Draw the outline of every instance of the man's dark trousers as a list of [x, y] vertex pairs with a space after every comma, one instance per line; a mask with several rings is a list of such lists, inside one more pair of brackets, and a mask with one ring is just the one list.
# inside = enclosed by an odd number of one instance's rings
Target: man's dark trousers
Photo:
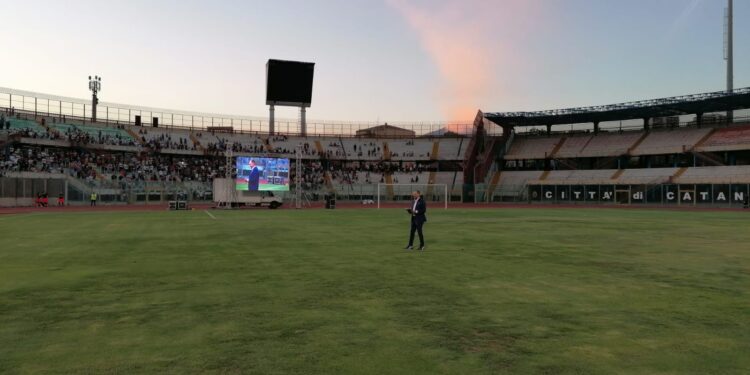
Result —
[[410, 233], [409, 246], [413, 246], [415, 231], [418, 233], [420, 242], [420, 247], [424, 247], [423, 225], [425, 221], [423, 215], [417, 215], [411, 217], [411, 228]]

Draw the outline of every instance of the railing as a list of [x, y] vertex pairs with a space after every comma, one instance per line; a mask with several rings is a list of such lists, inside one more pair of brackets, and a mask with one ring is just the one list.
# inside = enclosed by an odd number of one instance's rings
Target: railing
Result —
[[[132, 125], [136, 123], [136, 116], [140, 116], [143, 126], [150, 126], [153, 118], [157, 118], [159, 127], [195, 130], [203, 130], [213, 127], [230, 127], [237, 133], [258, 133], [267, 134], [269, 130], [268, 120], [263, 117], [228, 115], [164, 109], [104, 102], [97, 104], [97, 122], [114, 125], [127, 124]], [[39, 116], [46, 116], [86, 122], [91, 122], [91, 102], [84, 99], [64, 97], [0, 87], [0, 109]], [[465, 136], [471, 133], [473, 126], [470, 122], [462, 123], [436, 122], [391, 122], [387, 124], [415, 132], [412, 134], [388, 133], [381, 136], [387, 138], [438, 137]], [[351, 137], [362, 136], [358, 132], [385, 124], [376, 122], [363, 122], [307, 120], [307, 135], [316, 136]], [[275, 123], [275, 134], [297, 135], [301, 134], [300, 119], [282, 119], [276, 118]], [[453, 133], [445, 135], [446, 129]], [[366, 135], [370, 138], [379, 136]]]
[[[519, 126], [513, 127], [518, 136], [535, 136], [544, 137], [562, 135], [593, 134], [593, 124], [570, 124], [568, 130], [553, 130], [548, 134], [546, 129], [541, 129], [537, 126]], [[632, 120], [618, 122], [614, 121], [600, 123], [599, 128], [600, 133], [627, 132], [640, 132], [644, 131], [644, 124], [623, 124], [623, 122], [632, 122]], [[734, 124], [741, 124], [750, 122], [750, 115], [735, 115], [731, 122], [724, 118], [704, 118], [701, 123], [701, 128], [707, 128], [724, 126], [728, 126]], [[683, 121], [671, 124], [650, 124], [650, 130], [666, 130], [684, 128], [697, 128], [699, 123], [694, 119], [687, 121]], [[557, 129], [564, 127], [568, 127], [568, 125], [557, 125]], [[747, 112], [747, 110], [736, 111], [739, 112]]]

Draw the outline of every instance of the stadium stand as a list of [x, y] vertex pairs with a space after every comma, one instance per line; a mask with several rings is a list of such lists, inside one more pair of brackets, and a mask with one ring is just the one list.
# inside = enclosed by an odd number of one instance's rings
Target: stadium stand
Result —
[[574, 158], [579, 157], [580, 152], [582, 151], [591, 140], [593, 136], [591, 135], [579, 135], [575, 136], [570, 136], [565, 138], [561, 146], [558, 150], [552, 157], [559, 158]]
[[355, 138], [341, 138], [336, 140], [340, 146], [340, 149], [332, 146], [333, 147], [331, 155], [329, 158], [334, 158], [331, 156], [339, 154], [342, 159], [353, 160], [383, 160], [384, 150], [383, 142], [378, 140]]
[[191, 140], [190, 131], [174, 129], [169, 130], [158, 128], [140, 128], [134, 130], [136, 135], [140, 137], [141, 144], [154, 150], [162, 150], [166, 151], [170, 150], [195, 151], [199, 149], [197, 144]]
[[389, 150], [391, 154], [390, 157], [391, 160], [429, 160], [433, 147], [433, 143], [432, 139], [405, 139], [407, 140], [399, 139], [393, 139], [391, 140], [387, 140]]
[[460, 160], [463, 158], [462, 149], [464, 138], [445, 138], [439, 140], [439, 150], [437, 154], [437, 159], [442, 160]]
[[529, 138], [521, 137], [517, 137], [505, 157], [506, 160], [519, 160], [542, 159], [549, 157], [554, 149], [562, 140], [560, 137]]
[[738, 126], [717, 129], [707, 140], [697, 147], [697, 151], [705, 152], [722, 151], [745, 150], [750, 149], [750, 125], [744, 125]]
[[528, 183], [540, 184], [575, 185], [598, 184], [608, 184], [613, 182], [612, 177], [617, 170], [566, 170], [564, 171], [552, 171], [542, 178], [535, 181], [529, 181]]
[[137, 142], [125, 129], [99, 126], [77, 125], [65, 123], [55, 123], [50, 126], [53, 129], [70, 142], [87, 144], [94, 143], [103, 145], [122, 146], [130, 146], [134, 147], [138, 146]]
[[682, 175], [675, 179], [674, 183], [687, 184], [729, 184], [738, 183], [745, 184], [750, 183], [750, 165], [744, 165], [742, 166], [705, 167], [700, 167], [688, 168]]
[[47, 133], [47, 130], [36, 122], [32, 120], [18, 119], [7, 119], [7, 127], [0, 127], [0, 131], [4, 131], [9, 133], [16, 131], [27, 131], [39, 135]]
[[679, 170], [679, 168], [636, 168], [632, 169], [625, 169], [620, 176], [616, 179], [616, 183], [621, 184], [660, 184], [669, 182], [671, 177], [675, 175]]
[[635, 149], [631, 151], [631, 155], [644, 155], [673, 154], [684, 153], [689, 151], [713, 129], [700, 129], [680, 129], [651, 131], [648, 135]]
[[[0, 112], [0, 149], [4, 150], [0, 173], [63, 174], [75, 185], [79, 182], [129, 191], [141, 189], [150, 183], [162, 184], [161, 189], [167, 190], [172, 182], [208, 191], [212, 178], [226, 175], [226, 153], [281, 156], [294, 159], [296, 147], [302, 145], [302, 186], [316, 192], [343, 192], [358, 196], [373, 194], [378, 183], [411, 185], [429, 191], [427, 184], [444, 184], [464, 199], [472, 199], [465, 194], [477, 184], [489, 201], [498, 196], [518, 201], [526, 198], [532, 185], [607, 185], [740, 184], [748, 182], [750, 158], [750, 125], [711, 123], [698, 127], [696, 122], [663, 124], [655, 121], [653, 128], [612, 128], [558, 132], [539, 132], [540, 125], [581, 123], [609, 116], [597, 108], [590, 113], [578, 108], [568, 115], [563, 111], [532, 113], [485, 114], [482, 121], [504, 120], [520, 121], [532, 127], [529, 133], [505, 125], [502, 137], [484, 132], [485, 140], [478, 137], [479, 129], [471, 137], [423, 135], [405, 131], [402, 139], [391, 133], [383, 136], [308, 136], [238, 132], [230, 127], [215, 129], [136, 126], [130, 123], [91, 123], [84, 119], [47, 116], [9, 111]], [[638, 108], [633, 117], [643, 119], [644, 111]], [[613, 109], [620, 115], [622, 104]]]
[[517, 191], [524, 186], [530, 181], [537, 180], [541, 178], [543, 171], [510, 171], [506, 172], [501, 172], [498, 183], [498, 189], [505, 191]]
[[578, 154], [579, 157], [606, 157], [617, 156], [627, 154], [629, 149], [643, 136], [643, 132], [627, 132], [620, 134], [616, 133], [605, 133], [594, 136]]

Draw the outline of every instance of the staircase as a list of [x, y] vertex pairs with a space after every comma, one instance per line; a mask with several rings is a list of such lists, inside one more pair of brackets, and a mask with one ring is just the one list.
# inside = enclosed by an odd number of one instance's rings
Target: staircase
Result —
[[391, 152], [389, 146], [387, 142], [383, 142], [383, 160], [386, 161], [390, 161], [391, 159]]
[[110, 181], [102, 171], [101, 167], [97, 165], [98, 166], [93, 166], [92, 170], [94, 171], [96, 180], [97, 180], [101, 183], [105, 183]]
[[270, 153], [274, 153], [275, 151], [273, 147], [270, 142], [270, 138], [267, 138], [265, 143], [264, 144], [265, 147], [267, 152]]
[[669, 183], [675, 183], [673, 182], [677, 179], [686, 172], [688, 168], [686, 167], [682, 167], [673, 175], [668, 179]]
[[617, 160], [621, 156], [612, 156], [602, 159], [600, 159], [597, 163], [594, 169], [607, 169], [606, 167], [612, 162]]
[[505, 144], [505, 138], [491, 138], [486, 144], [484, 153], [481, 154], [478, 159], [478, 163], [481, 167], [476, 170], [477, 176], [474, 177], [481, 181], [485, 181], [496, 158], [501, 157]]
[[625, 172], [625, 169], [618, 169], [611, 177], [610, 179], [612, 180], [616, 180], [619, 179], [621, 175]]
[[714, 153], [710, 152], [706, 152], [690, 151], [694, 156], [705, 161], [709, 164], [715, 166], [724, 166], [726, 165], [720, 157]]
[[334, 186], [333, 185], [332, 178], [329, 171], [325, 171], [324, 174], [324, 178], [326, 186], [327, 189], [329, 193], [331, 193], [335, 192]]
[[139, 144], [144, 147], [148, 146], [147, 145], [143, 138], [131, 129], [129, 127], [125, 127], [126, 132]]
[[439, 141], [434, 141], [433, 143], [432, 150], [430, 154], [430, 159], [431, 161], [435, 161], [438, 160], [439, 150]]
[[634, 150], [648, 137], [649, 133], [647, 132], [646, 132], [641, 135], [641, 136], [635, 143], [628, 148], [627, 154], [630, 155], [631, 155]]
[[342, 160], [347, 160], [348, 158], [348, 156], [346, 148], [344, 145], [343, 140], [340, 136], [338, 139], [338, 144], [340, 147], [342, 151], [342, 157], [341, 155]]
[[327, 156], [324, 149], [321, 144], [320, 140], [315, 140], [314, 144], [320, 158], [324, 158]]
[[491, 202], [491, 198], [493, 195], [496, 188], [499, 183], [502, 171], [496, 171], [493, 175], [489, 185], [485, 194], [485, 199], [487, 202]]
[[567, 169], [572, 170], [577, 170], [577, 163], [575, 160], [567, 159], [555, 159], [556, 162], [566, 167]]
[[388, 200], [392, 200], [394, 195], [393, 180], [392, 174], [390, 173], [385, 173], [384, 175], [387, 189], [386, 192], [387, 196], [386, 199]]
[[202, 144], [201, 144], [199, 139], [197, 138], [193, 132], [191, 132], [190, 135], [189, 134], [191, 140], [196, 147], [196, 148], [202, 152], [204, 152], [206, 151]]
[[567, 138], [568, 137], [563, 136], [560, 140], [555, 146], [548, 156], [553, 159], [554, 159], [557, 153], [561, 148], [565, 142]]
[[435, 171], [431, 171], [428, 178], [428, 184], [426, 193], [428, 197], [432, 196], [434, 191], [434, 187], [433, 184], [435, 184], [436, 177], [436, 173]]
[[717, 129], [716, 128], [712, 128], [708, 133], [697, 142], [696, 143], [689, 151], [693, 151], [698, 149], [715, 133]]
[[57, 130], [52, 128], [47, 125], [46, 121], [41, 121], [37, 120], [36, 122], [41, 126], [45, 128], [48, 133], [54, 135], [59, 136], [61, 139], [62, 137], [62, 136]]
[[463, 145], [465, 138], [461, 138], [458, 149], [456, 156], [456, 160], [459, 160], [461, 155], [461, 150], [462, 152]]
[[[484, 125], [484, 118], [483, 114], [480, 110], [476, 116], [474, 122], [472, 135], [464, 154], [464, 161], [463, 165], [464, 173], [464, 184], [474, 185], [475, 181], [480, 181], [474, 175], [474, 171], [477, 164], [480, 152], [483, 145], [485, 132]], [[469, 199], [466, 195], [463, 199]]]

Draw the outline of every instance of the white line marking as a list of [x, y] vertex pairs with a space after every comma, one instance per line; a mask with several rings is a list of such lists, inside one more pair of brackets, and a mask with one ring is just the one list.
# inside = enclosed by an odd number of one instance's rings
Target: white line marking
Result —
[[205, 213], [213, 219], [215, 220], [217, 219], [213, 214], [212, 215], [209, 211], [205, 210], [204, 211]]

